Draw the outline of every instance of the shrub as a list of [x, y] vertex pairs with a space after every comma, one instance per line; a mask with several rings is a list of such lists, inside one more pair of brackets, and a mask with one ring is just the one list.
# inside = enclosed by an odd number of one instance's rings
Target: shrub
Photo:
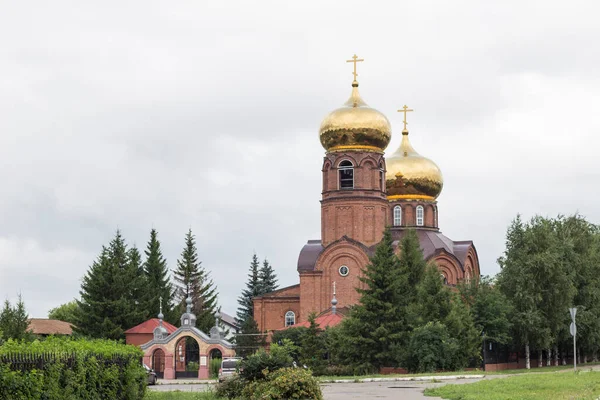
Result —
[[250, 400], [274, 400], [297, 399], [306, 399], [321, 400], [323, 399], [318, 380], [307, 370], [300, 368], [283, 368], [273, 372], [267, 373], [266, 380], [258, 380], [250, 383], [242, 390], [242, 398]]
[[191, 361], [193, 362], [188, 362], [188, 364], [186, 366], [186, 371], [191, 372], [197, 372], [199, 369], [199, 364], [200, 363], [196, 362]]
[[209, 369], [209, 377], [213, 379], [217, 379], [218, 378], [218, 374], [221, 367], [222, 359], [220, 358], [214, 358], [210, 360]]
[[[297, 346], [301, 346], [302, 342], [302, 338], [307, 330], [307, 327], [297, 327], [295, 328], [290, 328], [283, 330], [279, 331], [275, 331], [272, 337], [271, 342], [282, 346], [284, 339], [290, 340], [293, 344]], [[295, 361], [299, 361], [299, 348], [294, 351], [291, 355]]]
[[249, 382], [266, 378], [266, 373], [283, 368], [292, 366], [294, 361], [291, 355], [298, 349], [289, 339], [284, 339], [281, 345], [275, 344], [271, 345], [270, 353], [267, 353], [264, 349], [260, 349], [259, 351], [243, 360], [240, 365], [240, 375]]
[[345, 365], [331, 365], [326, 367], [324, 372], [323, 375], [330, 376], [351, 376], [355, 375], [355, 368], [351, 366]]
[[403, 363], [410, 372], [432, 372], [436, 370], [452, 370], [459, 369], [457, 353], [459, 353], [460, 347], [456, 339], [450, 337], [446, 326], [438, 322], [430, 322], [423, 326], [416, 328], [413, 332], [403, 358]]
[[215, 388], [215, 392], [216, 396], [225, 398], [230, 399], [236, 399], [242, 396], [242, 392], [247, 383], [247, 381], [240, 376], [236, 375], [226, 379], [222, 382], [218, 383]]
[[145, 393], [147, 377], [141, 363], [142, 353], [138, 348], [104, 340], [73, 340], [58, 338], [49, 338], [43, 342], [37, 341], [28, 343], [9, 341], [0, 348], [0, 365], [4, 365], [0, 371], [0, 398], [20, 400], [39, 399], [55, 400], [70, 399], [96, 399], [103, 398], [110, 399], [137, 400], [142, 399]]

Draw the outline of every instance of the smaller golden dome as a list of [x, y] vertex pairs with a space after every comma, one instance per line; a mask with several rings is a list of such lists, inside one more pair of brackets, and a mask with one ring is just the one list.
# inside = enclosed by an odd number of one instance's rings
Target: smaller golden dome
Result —
[[328, 114], [321, 124], [319, 136], [323, 147], [328, 151], [342, 151], [353, 150], [383, 152], [391, 140], [391, 125], [387, 118], [380, 112], [368, 106], [360, 96], [358, 89], [358, 83], [354, 81], [351, 96], [344, 105]]
[[402, 141], [399, 148], [391, 156], [386, 158], [386, 187], [388, 199], [418, 199], [433, 200], [437, 198], [442, 191], [443, 183], [443, 177], [441, 171], [437, 165], [429, 159], [418, 154], [411, 145], [408, 138], [408, 131], [402, 131]]

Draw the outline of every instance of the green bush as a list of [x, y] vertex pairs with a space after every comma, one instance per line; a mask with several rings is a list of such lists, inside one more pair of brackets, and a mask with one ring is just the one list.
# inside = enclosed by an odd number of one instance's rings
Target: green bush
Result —
[[323, 399], [318, 380], [307, 370], [300, 368], [283, 368], [276, 371], [268, 373], [265, 380], [258, 380], [250, 383], [242, 390], [242, 398], [250, 400], [274, 400], [297, 399], [306, 399], [321, 400]]
[[[138, 348], [104, 340], [73, 340], [51, 337], [44, 341], [36, 341], [29, 343], [9, 341], [0, 348], [0, 358], [2, 365], [0, 372], [0, 399], [28, 400], [33, 399], [57, 400], [70, 399], [110, 399], [139, 400], [144, 397], [147, 379], [146, 373], [141, 363], [143, 353]], [[12, 363], [14, 359], [22, 360], [20, 364]]]
[[282, 368], [291, 367], [294, 361], [292, 355], [298, 348], [288, 339], [283, 339], [282, 345], [272, 344], [269, 353], [262, 349], [244, 359], [240, 365], [240, 375], [248, 381], [252, 381], [264, 379], [267, 373]]
[[236, 375], [231, 377], [226, 378], [223, 382], [221, 382], [216, 385], [215, 392], [216, 396], [225, 398], [230, 399], [236, 399], [240, 397], [244, 388], [247, 384], [247, 381], [239, 375]]
[[191, 372], [197, 372], [199, 369], [199, 364], [200, 363], [196, 362], [191, 361], [193, 362], [188, 362], [188, 364], [186, 366], [186, 371]]
[[222, 358], [214, 358], [210, 360], [209, 367], [209, 377], [212, 379], [216, 379], [218, 378], [218, 374], [221, 367]]
[[295, 361], [299, 361], [299, 353], [300, 347], [302, 343], [302, 338], [305, 334], [308, 328], [304, 327], [297, 327], [295, 328], [290, 328], [283, 330], [274, 332], [272, 337], [271, 342], [277, 344], [283, 344], [284, 339], [290, 340], [294, 345], [299, 346], [291, 355]]
[[410, 372], [432, 372], [438, 370], [457, 370], [465, 367], [460, 362], [458, 355], [460, 351], [460, 346], [456, 339], [451, 338], [445, 325], [438, 322], [431, 322], [414, 330], [406, 350], [403, 356], [403, 363]]

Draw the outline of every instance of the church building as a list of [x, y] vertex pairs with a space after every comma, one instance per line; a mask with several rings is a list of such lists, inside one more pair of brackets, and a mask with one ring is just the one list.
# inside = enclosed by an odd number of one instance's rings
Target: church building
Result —
[[399, 111], [405, 114], [400, 147], [386, 158], [384, 152], [391, 139], [392, 130], [389, 120], [380, 112], [368, 106], [359, 94], [356, 70], [356, 62], [363, 61], [354, 56], [354, 77], [350, 98], [343, 106], [329, 113], [321, 123], [319, 137], [325, 151], [322, 170], [321, 239], [309, 240], [300, 251], [297, 266], [299, 284], [280, 289], [254, 299], [254, 316], [260, 331], [270, 331], [305, 322], [312, 311], [322, 316], [336, 311], [336, 306], [332, 309], [332, 298], [337, 298], [337, 312], [343, 313], [346, 308], [358, 303], [360, 297], [356, 289], [364, 285], [359, 279], [377, 245], [381, 240], [386, 226], [390, 226], [396, 247], [407, 228], [416, 230], [425, 259], [436, 263], [440, 271], [440, 278], [448, 285], [456, 285], [459, 281], [479, 277], [480, 271], [477, 253], [472, 241], [453, 241], [441, 233], [438, 223], [438, 197], [442, 191], [443, 179], [440, 169], [434, 162], [418, 153], [410, 144], [406, 116], [412, 110], [405, 106]]

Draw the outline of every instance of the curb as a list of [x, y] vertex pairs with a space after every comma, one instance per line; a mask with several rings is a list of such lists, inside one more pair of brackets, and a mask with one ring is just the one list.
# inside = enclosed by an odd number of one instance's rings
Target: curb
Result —
[[480, 379], [486, 376], [482, 374], [480, 375], [456, 375], [434, 376], [405, 377], [385, 378], [375, 378], [353, 379], [339, 379], [321, 380], [320, 383], [356, 383], [379, 382], [413, 381], [428, 381], [437, 380], [442, 381], [447, 380], [470, 379]]

